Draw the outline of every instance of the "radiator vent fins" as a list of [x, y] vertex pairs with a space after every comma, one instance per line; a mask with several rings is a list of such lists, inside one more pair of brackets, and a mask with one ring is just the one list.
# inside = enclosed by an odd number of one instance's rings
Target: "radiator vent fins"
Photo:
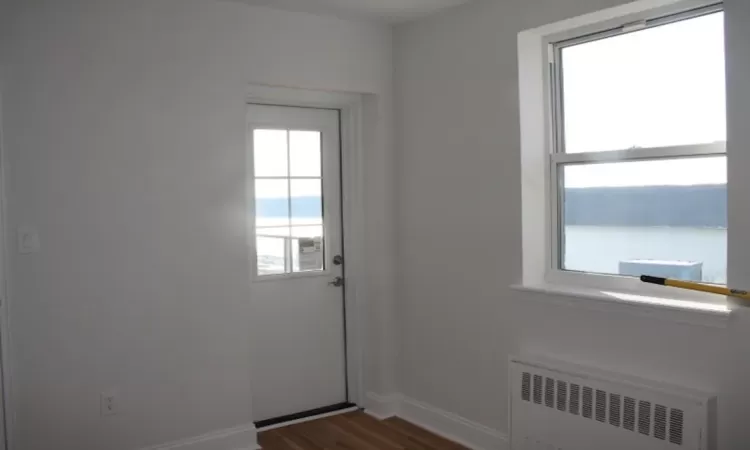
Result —
[[618, 394], [610, 394], [609, 399], [610, 399], [609, 408], [609, 423], [616, 427], [620, 427], [621, 413], [620, 415], [621, 407], [621, 396]]
[[634, 431], [635, 429], [636, 414], [635, 411], [635, 400], [629, 397], [625, 397], [624, 402], [624, 407], [623, 428], [630, 431]]
[[665, 406], [661, 405], [656, 405], [655, 409], [654, 428], [654, 437], [662, 440], [666, 440], [667, 416], [667, 411]]
[[533, 403], [547, 408], [593, 420], [668, 442], [679, 446], [683, 446], [684, 418], [684, 410], [671, 408], [644, 400], [639, 400], [616, 393], [579, 384], [558, 380], [529, 372], [522, 372], [520, 394], [523, 401]]
[[583, 387], [583, 411], [582, 415], [586, 418], [592, 418], [593, 404], [593, 389], [589, 387]]
[[647, 401], [639, 401], [638, 415], [639, 415], [638, 425], [638, 429], [639, 433], [646, 435], [650, 435], [651, 411], [651, 403]]
[[571, 414], [578, 415], [580, 414], [580, 385], [576, 384], [570, 384], [570, 394], [569, 411]]
[[673, 444], [682, 445], [683, 440], [683, 436], [684, 414], [682, 410], [678, 409], [670, 409], [670, 423], [669, 442]]
[[567, 383], [563, 381], [557, 380], [557, 409], [560, 411], [566, 411], [567, 407]]
[[549, 377], [545, 379], [545, 406], [552, 408], [554, 407], [554, 380]]
[[596, 420], [600, 422], [606, 422], [606, 392], [601, 390], [596, 390]]
[[528, 372], [524, 372], [522, 375], [522, 389], [521, 394], [522, 400], [526, 401], [530, 401], [530, 394], [531, 374]]

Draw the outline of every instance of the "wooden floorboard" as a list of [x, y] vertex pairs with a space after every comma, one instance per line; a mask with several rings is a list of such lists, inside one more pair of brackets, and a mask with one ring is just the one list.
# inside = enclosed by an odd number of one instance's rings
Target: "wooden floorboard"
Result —
[[357, 411], [261, 432], [257, 435], [259, 443], [264, 450], [466, 450], [466, 448], [398, 418], [392, 418], [380, 421], [360, 411]]

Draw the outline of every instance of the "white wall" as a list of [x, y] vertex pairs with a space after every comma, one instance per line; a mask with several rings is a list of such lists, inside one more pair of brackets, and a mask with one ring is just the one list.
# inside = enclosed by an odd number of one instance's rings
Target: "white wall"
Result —
[[[372, 302], [368, 367], [382, 368], [366, 374], [367, 389], [390, 390], [393, 380], [385, 360], [394, 354], [382, 328], [392, 310], [392, 211], [390, 130], [391, 36], [387, 27], [247, 6], [239, 3], [198, 0], [25, 0], [15, 2], [5, 106], [10, 233], [21, 225], [39, 229], [42, 251], [32, 255], [11, 254], [11, 310], [17, 449], [135, 449], [251, 422], [249, 339], [249, 268], [245, 232], [245, 93], [248, 83], [369, 93], [365, 112], [371, 126], [367, 133], [365, 194], [368, 213], [366, 252], [371, 273], [366, 288]], [[99, 391], [119, 388], [122, 414], [99, 418]]]
[[[674, 323], [659, 319], [566, 306], [548, 295], [516, 292], [508, 287], [521, 280], [521, 214], [517, 55], [517, 32], [616, 5], [624, 0], [518, 0], [510, 1], [482, 1], [397, 29], [394, 43], [396, 67], [396, 147], [398, 174], [398, 286], [402, 343], [400, 358], [400, 389], [406, 395], [501, 431], [507, 431], [507, 355], [524, 352], [548, 354], [577, 362], [715, 391], [720, 395], [719, 436], [721, 450], [748, 448], [750, 428], [742, 423], [748, 412], [750, 368], [750, 317], [746, 311], [736, 311], [726, 329]], [[750, 17], [750, 4], [743, 0], [725, 0], [728, 20], [730, 189], [729, 282], [738, 286], [750, 286], [750, 242], [744, 236], [750, 228], [750, 203], [746, 173], [750, 165], [750, 131], [745, 123], [750, 115], [750, 92], [747, 87], [750, 72], [750, 31], [746, 26]], [[472, 233], [463, 233], [469, 223]]]

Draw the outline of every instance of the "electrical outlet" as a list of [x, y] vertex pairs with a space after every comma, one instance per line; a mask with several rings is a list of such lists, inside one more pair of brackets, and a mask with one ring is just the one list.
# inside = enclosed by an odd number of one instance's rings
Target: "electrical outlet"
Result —
[[101, 393], [100, 399], [100, 403], [101, 415], [104, 416], [114, 415], [119, 412], [118, 397], [116, 391], [106, 391]]

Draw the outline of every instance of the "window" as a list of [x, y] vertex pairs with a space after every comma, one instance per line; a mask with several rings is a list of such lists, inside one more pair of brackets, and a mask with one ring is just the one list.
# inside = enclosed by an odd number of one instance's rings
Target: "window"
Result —
[[727, 209], [725, 80], [723, 11], [717, 5], [550, 44], [552, 53], [550, 85], [553, 132], [550, 172], [552, 218], [552, 269], [565, 272], [627, 276], [650, 275], [726, 285]]
[[324, 270], [323, 249], [323, 207], [322, 182], [321, 133], [316, 131], [277, 129], [253, 129], [255, 200], [255, 226], [257, 257], [257, 274], [261, 276]]

